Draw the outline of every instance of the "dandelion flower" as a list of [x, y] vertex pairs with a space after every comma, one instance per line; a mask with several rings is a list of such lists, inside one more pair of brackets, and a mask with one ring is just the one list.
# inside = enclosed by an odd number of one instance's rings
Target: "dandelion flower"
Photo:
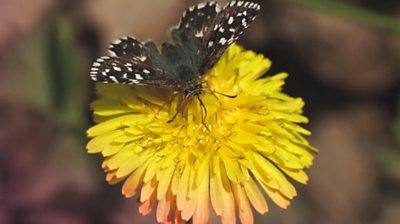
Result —
[[[268, 211], [265, 194], [279, 207], [286, 209], [296, 194], [294, 186], [288, 181], [288, 177], [298, 182], [305, 184], [308, 178], [304, 170], [312, 165], [313, 155], [317, 150], [311, 146], [305, 138], [310, 132], [298, 125], [309, 121], [302, 115], [303, 99], [293, 98], [281, 92], [287, 73], [282, 73], [267, 77], [263, 76], [272, 63], [261, 55], [233, 44], [214, 67], [204, 75], [203, 84], [205, 91], [200, 96], [207, 111], [206, 117], [199, 102], [195, 99], [189, 102], [181, 113], [171, 122], [167, 122], [175, 113], [179, 104], [179, 97], [172, 97], [172, 89], [118, 84], [97, 84], [98, 99], [91, 104], [96, 124], [86, 132], [91, 139], [87, 145], [88, 153], [101, 153], [104, 158], [102, 166], [106, 173], [106, 180], [111, 184], [123, 181], [122, 193], [127, 199], [139, 193], [140, 203], [139, 210], [141, 214], [148, 215], [154, 208], [158, 223], [183, 223], [191, 219], [196, 224], [208, 223], [211, 210], [221, 217], [222, 223], [234, 223], [238, 217], [243, 224], [253, 224], [252, 208], [262, 214]], [[232, 98], [217, 93], [237, 96]]]

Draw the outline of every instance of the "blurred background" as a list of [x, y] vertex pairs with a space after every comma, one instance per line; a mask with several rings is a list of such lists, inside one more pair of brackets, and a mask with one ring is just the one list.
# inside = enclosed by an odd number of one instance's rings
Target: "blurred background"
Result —
[[[182, 12], [187, 6], [201, 2], [192, 0], [12, 0], [0, 0], [0, 224], [35, 224], [71, 223], [84, 224], [112, 224], [155, 223], [154, 215], [144, 218], [137, 214], [137, 199], [124, 199], [120, 193], [120, 186], [110, 186], [105, 181], [101, 166], [101, 155], [86, 155], [85, 145], [87, 141], [84, 131], [92, 124], [89, 104], [94, 98], [93, 83], [87, 78], [91, 64], [96, 57], [106, 54], [108, 43], [121, 36], [132, 35], [142, 40], [151, 39], [160, 42], [167, 40], [167, 28], [177, 23]], [[279, 209], [271, 203], [269, 215], [256, 215], [256, 223], [291, 224], [308, 224], [313, 223], [334, 224], [359, 223], [400, 224], [400, 0], [263, 0], [261, 13], [239, 42], [247, 48], [263, 54], [274, 62], [267, 76], [286, 70], [290, 75], [284, 90], [289, 95], [302, 97], [306, 102], [305, 113], [311, 120], [306, 127], [312, 131], [311, 143], [321, 150], [309, 172], [310, 180], [308, 185], [295, 184], [299, 193], [288, 210]]]

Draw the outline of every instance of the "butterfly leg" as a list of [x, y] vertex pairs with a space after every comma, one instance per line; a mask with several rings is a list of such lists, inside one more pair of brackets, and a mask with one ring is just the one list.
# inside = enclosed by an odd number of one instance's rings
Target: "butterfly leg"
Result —
[[164, 103], [163, 104], [157, 111], [157, 115], [164, 109], [166, 105], [171, 104], [171, 103], [174, 99], [179, 93], [178, 91], [174, 91], [166, 102]]
[[200, 104], [201, 108], [202, 123], [205, 124], [205, 119], [207, 116], [207, 110], [204, 104], [199, 95], [196, 95], [197, 98]]
[[167, 122], [168, 123], [170, 123], [175, 120], [175, 119], [179, 113], [183, 113], [183, 111], [185, 107], [190, 100], [190, 97], [186, 96], [183, 96], [180, 102], [179, 103], [179, 104], [175, 113]]

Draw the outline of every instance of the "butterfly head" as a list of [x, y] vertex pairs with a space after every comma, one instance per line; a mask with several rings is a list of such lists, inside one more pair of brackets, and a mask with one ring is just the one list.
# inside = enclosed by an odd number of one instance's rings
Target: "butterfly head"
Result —
[[188, 84], [183, 87], [183, 93], [186, 99], [187, 98], [193, 98], [193, 97], [201, 95], [203, 92], [203, 85], [202, 87], [201, 83], [195, 81]]

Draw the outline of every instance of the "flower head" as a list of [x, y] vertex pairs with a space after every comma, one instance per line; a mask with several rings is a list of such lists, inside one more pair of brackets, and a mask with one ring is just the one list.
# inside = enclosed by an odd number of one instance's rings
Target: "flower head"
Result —
[[223, 223], [235, 223], [237, 216], [242, 223], [253, 224], [252, 207], [261, 214], [267, 212], [268, 208], [263, 191], [280, 207], [285, 208], [290, 204], [290, 200], [296, 196], [296, 190], [286, 177], [290, 177], [300, 183], [306, 183], [308, 179], [304, 169], [311, 166], [315, 150], [303, 136], [311, 133], [298, 125], [307, 122], [307, 118], [301, 115], [304, 102], [299, 98], [292, 98], [281, 92], [287, 74], [283, 73], [268, 77], [261, 76], [270, 68], [270, 61], [262, 56], [250, 51], [246, 51], [237, 45], [232, 45], [213, 69], [203, 76], [204, 91], [200, 96], [206, 110], [207, 116], [199, 100], [193, 99], [187, 104], [182, 112], [172, 122], [168, 122], [178, 109], [181, 97], [174, 97], [173, 90], [141, 86], [114, 84], [97, 84], [99, 99], [92, 103], [96, 124], [86, 132], [91, 139], [87, 146], [89, 153], [101, 153], [105, 158], [102, 166], [107, 173], [106, 179], [110, 183], [124, 182], [121, 193], [128, 198], [140, 193], [140, 214], [147, 215], [156, 207], [157, 222], [168, 223], [174, 220], [179, 223], [192, 219], [195, 224], [208, 223], [211, 207], [221, 218]]

